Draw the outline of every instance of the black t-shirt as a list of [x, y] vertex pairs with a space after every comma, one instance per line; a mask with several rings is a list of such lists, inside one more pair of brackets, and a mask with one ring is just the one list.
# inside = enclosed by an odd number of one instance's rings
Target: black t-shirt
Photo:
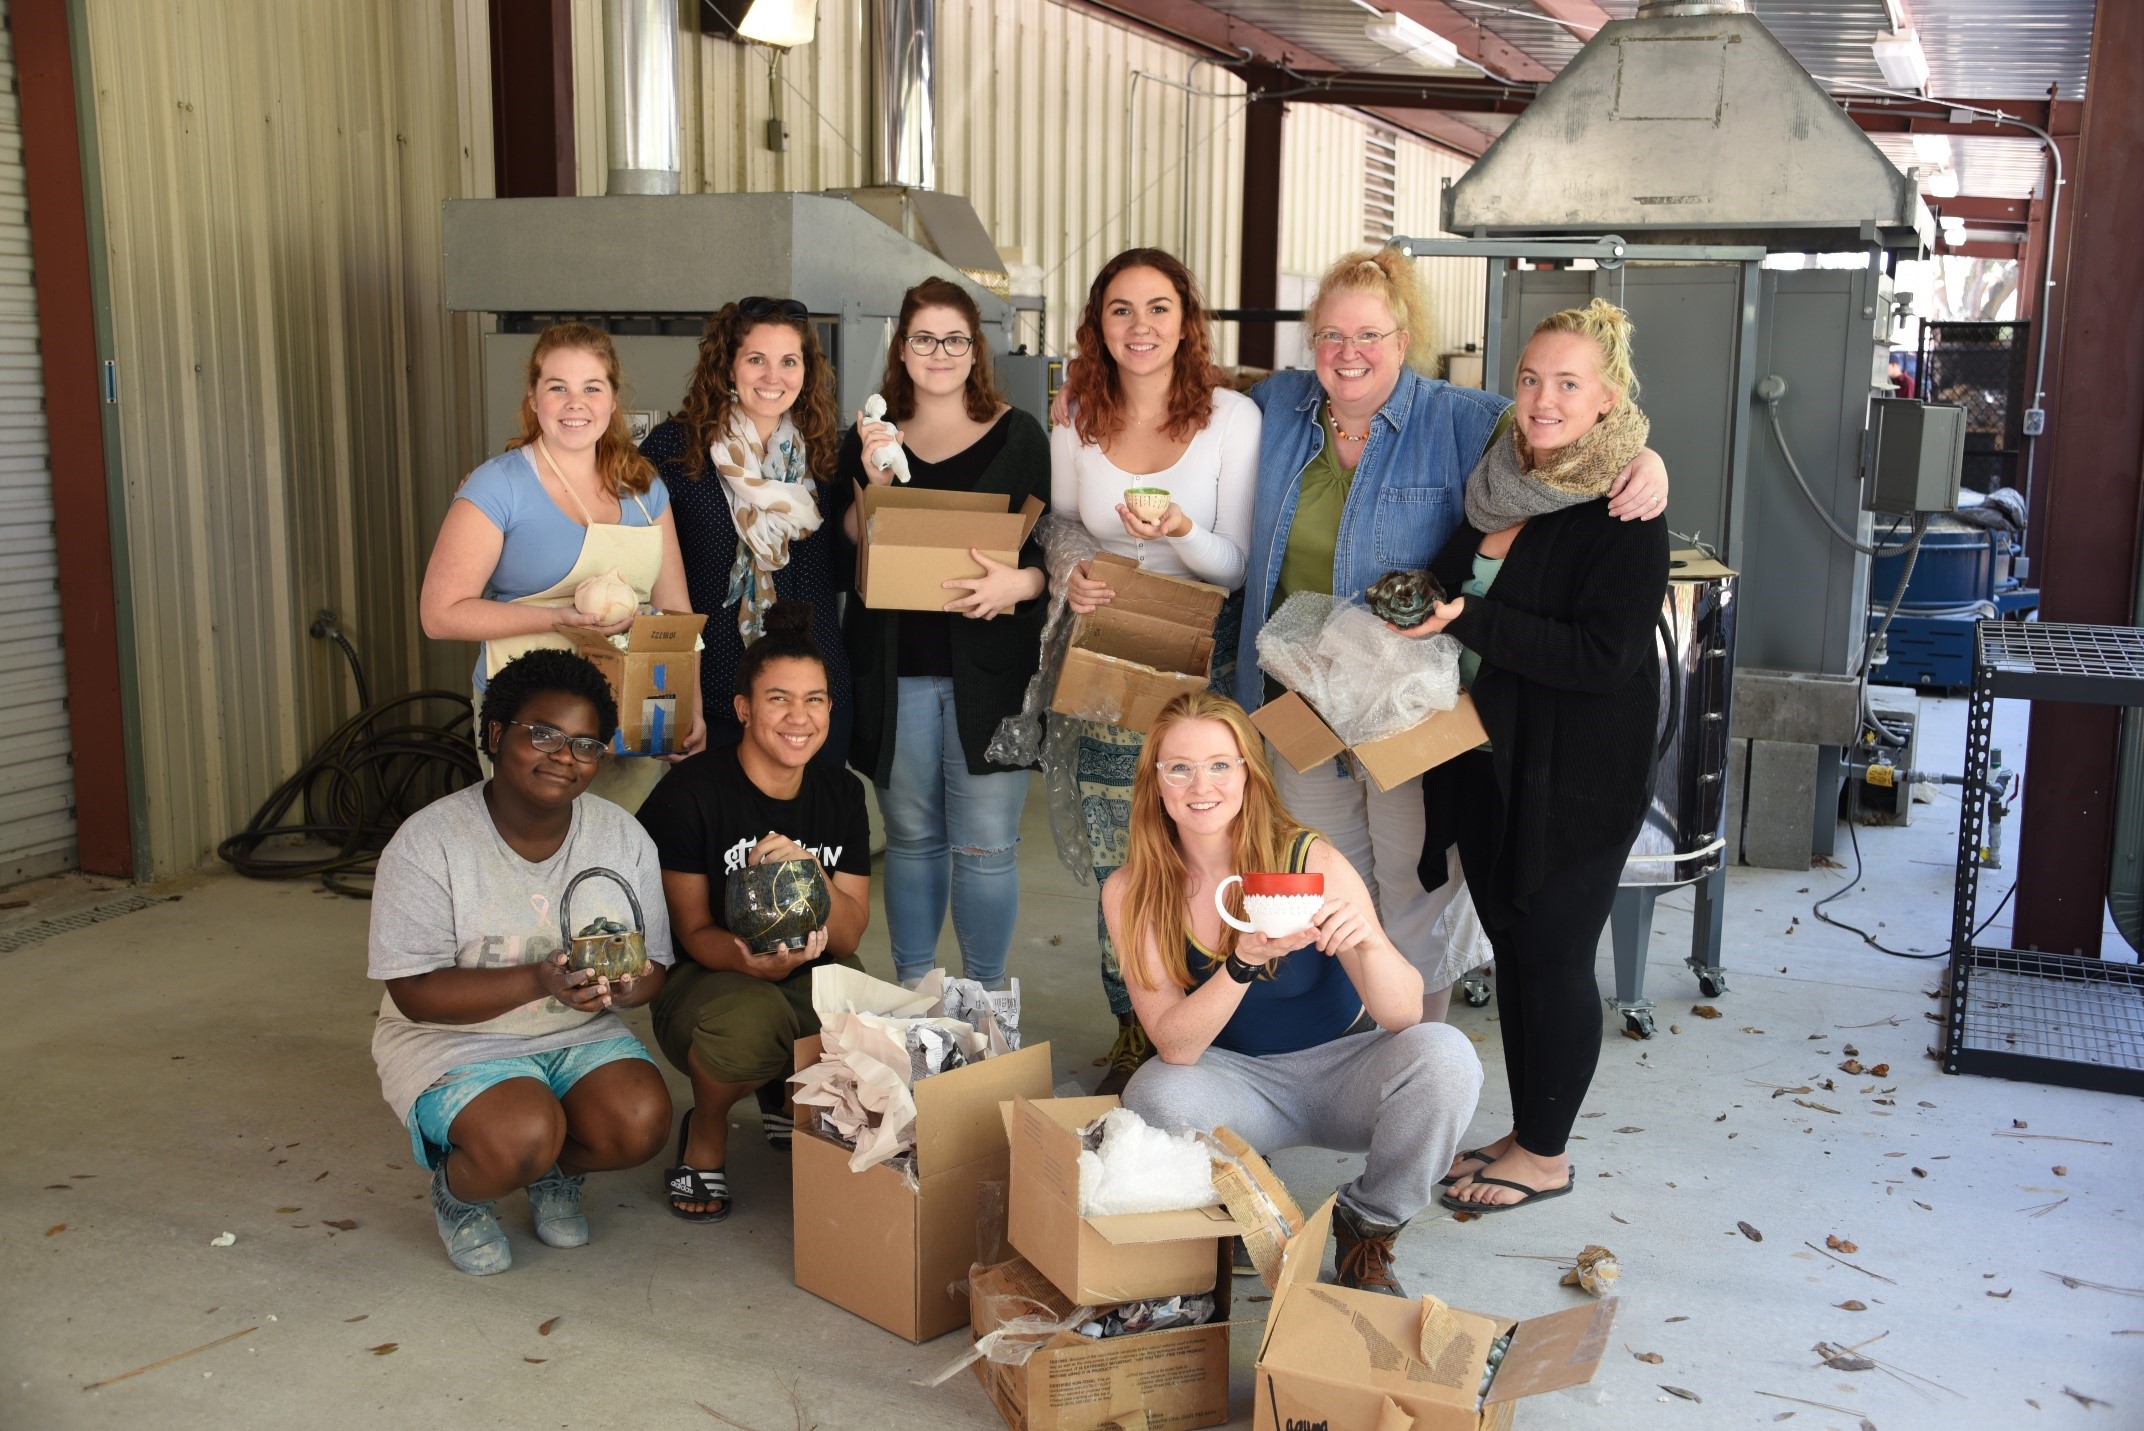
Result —
[[743, 772], [735, 746], [707, 751], [675, 767], [649, 794], [638, 815], [655, 844], [661, 869], [707, 877], [711, 912], [717, 925], [723, 924], [727, 878], [743, 867], [752, 848], [770, 831], [782, 835], [811, 850], [828, 872], [870, 876], [869, 825], [861, 780], [851, 772], [807, 764], [797, 797], [783, 801], [760, 791]]

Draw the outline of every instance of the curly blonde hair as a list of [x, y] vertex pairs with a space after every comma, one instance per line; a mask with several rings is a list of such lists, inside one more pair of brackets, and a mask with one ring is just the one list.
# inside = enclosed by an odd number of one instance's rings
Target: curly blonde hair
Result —
[[1412, 260], [1393, 247], [1355, 249], [1327, 268], [1304, 315], [1306, 335], [1320, 328], [1319, 314], [1329, 300], [1342, 293], [1370, 293], [1383, 300], [1392, 313], [1396, 326], [1408, 334], [1407, 363], [1423, 372], [1434, 372], [1434, 354], [1430, 352], [1429, 312]]
[[1640, 385], [1632, 364], [1631, 337], [1635, 329], [1627, 312], [1601, 298], [1594, 298], [1586, 307], [1561, 310], [1546, 317], [1536, 325], [1530, 337], [1552, 332], [1570, 334], [1590, 339], [1599, 351], [1599, 374], [1604, 384], [1615, 390], [1620, 398], [1635, 399]]

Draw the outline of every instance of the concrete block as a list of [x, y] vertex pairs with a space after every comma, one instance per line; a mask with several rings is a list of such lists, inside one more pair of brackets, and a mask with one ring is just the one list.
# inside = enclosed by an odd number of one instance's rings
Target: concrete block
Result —
[[1849, 746], [1858, 735], [1861, 692], [1858, 677], [1814, 673], [1744, 669], [1736, 671], [1731, 731], [1735, 737], [1784, 743]]
[[1750, 741], [1743, 739], [1730, 739], [1728, 746], [1727, 787], [1722, 829], [1726, 840], [1725, 856], [1729, 864], [1743, 864], [1743, 800], [1747, 777]]
[[1745, 863], [1762, 868], [1805, 870], [1810, 867], [1815, 828], [1819, 749], [1816, 745], [1761, 741], [1751, 741], [1744, 812], [1743, 850]]

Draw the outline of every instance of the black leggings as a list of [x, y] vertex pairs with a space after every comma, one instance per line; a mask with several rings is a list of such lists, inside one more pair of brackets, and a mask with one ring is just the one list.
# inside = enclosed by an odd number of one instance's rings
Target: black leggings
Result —
[[1552, 871], [1522, 913], [1491, 893], [1498, 887], [1495, 854], [1501, 819], [1488, 819], [1460, 837], [1461, 861], [1469, 887], [1490, 896], [1477, 898], [1477, 908], [1494, 950], [1496, 988], [1516, 1142], [1528, 1152], [1544, 1158], [1562, 1154], [1597, 1065], [1604, 1022], [1594, 970], [1598, 941], [1609, 916], [1628, 851], [1618, 851]]

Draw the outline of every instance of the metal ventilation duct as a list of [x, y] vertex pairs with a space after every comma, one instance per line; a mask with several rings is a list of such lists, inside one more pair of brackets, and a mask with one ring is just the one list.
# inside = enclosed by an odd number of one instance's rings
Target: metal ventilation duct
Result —
[[1739, 0], [1654, 0], [1634, 19], [1606, 24], [1445, 196], [1445, 228], [1464, 236], [1612, 233], [1651, 242], [1760, 244], [1774, 250], [1822, 251], [1859, 248], [1872, 241], [1894, 249], [1917, 248], [1933, 233], [1913, 181], [1888, 159]]
[[675, 0], [604, 0], [608, 172], [606, 194], [673, 195], [679, 192], [678, 100], [676, 62], [678, 20]]
[[875, 22], [876, 183], [934, 190], [936, 133], [933, 75], [937, 0], [875, 0], [872, 9]]

